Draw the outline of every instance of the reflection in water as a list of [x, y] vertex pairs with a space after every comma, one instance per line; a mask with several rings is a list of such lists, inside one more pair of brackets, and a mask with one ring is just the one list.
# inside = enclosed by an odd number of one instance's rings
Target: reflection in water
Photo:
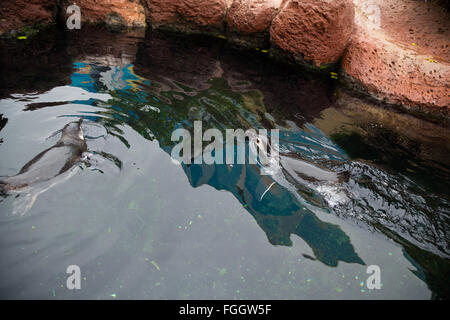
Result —
[[[158, 142], [160, 148], [170, 155], [176, 142], [171, 141], [171, 134], [175, 129], [184, 128], [192, 133], [194, 120], [202, 120], [203, 129], [216, 128], [223, 132], [227, 129], [280, 129], [280, 171], [271, 176], [261, 175], [257, 165], [231, 165], [181, 164], [191, 186], [197, 188], [203, 185], [230, 192], [254, 218], [272, 245], [292, 246], [291, 235], [297, 235], [311, 247], [316, 259], [328, 266], [337, 266], [339, 261], [364, 265], [365, 263], [355, 251], [350, 238], [339, 226], [319, 219], [316, 212], [324, 210], [373, 230], [377, 230], [403, 246], [406, 257], [420, 270], [415, 273], [426, 282], [439, 298], [448, 295], [448, 274], [448, 230], [449, 204], [447, 198], [435, 196], [408, 176], [383, 168], [383, 163], [374, 164], [369, 161], [352, 161], [352, 145], [344, 142], [343, 137], [324, 133], [313, 121], [320, 116], [322, 111], [333, 106], [333, 89], [328, 82], [298, 76], [299, 71], [267, 61], [263, 55], [249, 58], [243, 53], [237, 53], [217, 42], [202, 38], [186, 41], [166, 35], [162, 37], [154, 34], [143, 43], [130, 45], [130, 39], [119, 45], [125, 48], [119, 53], [92, 53], [88, 38], [78, 45], [69, 41], [68, 48], [76, 52], [70, 82], [77, 98], [71, 98], [66, 93], [64, 101], [51, 99], [51, 90], [43, 94], [36, 100], [29, 96], [21, 97], [30, 101], [23, 110], [37, 112], [43, 108], [55, 108], [68, 103], [95, 107], [79, 114], [65, 114], [66, 117], [80, 117], [107, 130], [104, 134], [97, 132], [87, 133], [93, 138], [116, 137], [128, 149], [133, 148], [122, 126], [126, 124], [145, 139]], [[124, 166], [118, 156], [100, 150], [94, 153], [107, 159], [120, 169]]]
[[[302, 198], [297, 198], [291, 194], [288, 183], [275, 185], [268, 191], [263, 200], [260, 200], [263, 192], [267, 190], [274, 180], [260, 175], [258, 168], [250, 165], [182, 165], [193, 187], [205, 184], [232, 192], [254, 217], [266, 233], [270, 242], [275, 245], [291, 245], [290, 234], [297, 234], [312, 247], [318, 259], [329, 265], [336, 265], [340, 261], [363, 263], [354, 251], [349, 239], [338, 227], [322, 222], [301, 202]], [[169, 139], [174, 129], [182, 127], [193, 131], [193, 121], [202, 119], [204, 128], [218, 128], [222, 130], [229, 128], [262, 128], [261, 117], [257, 118], [250, 110], [259, 108], [261, 114], [267, 113], [262, 104], [258, 106], [251, 100], [251, 94], [258, 96], [259, 92], [251, 92], [246, 100], [242, 99], [241, 94], [237, 94], [220, 79], [213, 79], [203, 84], [204, 90], [195, 90], [186, 86], [177, 91], [150, 91], [148, 96], [143, 96], [143, 90], [133, 90], [133, 87], [123, 89], [119, 88], [112, 94], [113, 100], [107, 103], [112, 105], [113, 111], [101, 113], [103, 117], [97, 119], [110, 128], [124, 120], [147, 139], [157, 139], [163, 149], [170, 154], [175, 143]], [[308, 133], [297, 128], [296, 132], [282, 131], [281, 137], [293, 139], [299, 143], [304, 142], [301, 146], [310, 149], [304, 153], [316, 157], [335, 158], [344, 157], [331, 148], [328, 155], [325, 148], [333, 143], [329, 141], [321, 142], [325, 137], [316, 136], [317, 132]], [[153, 84], [147, 87], [159, 87], [158, 83], [150, 80]], [[265, 121], [271, 122], [270, 116], [264, 115]], [[287, 144], [281, 148], [289, 148]], [[96, 66], [90, 66], [94, 71]], [[85, 74], [84, 69], [80, 74]], [[275, 127], [275, 123], [270, 124]], [[128, 103], [132, 100], [133, 104]]]
[[[227, 128], [263, 128], [260, 121], [246, 104], [252, 104], [253, 109], [259, 108], [262, 114], [266, 113], [263, 105], [256, 106], [250, 97], [245, 100], [231, 89], [222, 79], [212, 79], [205, 82], [203, 90], [195, 90], [179, 83], [180, 90], [173, 91], [151, 90], [160, 86], [156, 81], [139, 78], [131, 72], [132, 66], [122, 66], [121, 77], [116, 77], [118, 89], [110, 93], [113, 98], [106, 103], [112, 107], [106, 111], [99, 111], [96, 116], [90, 114], [89, 119], [102, 123], [111, 135], [115, 135], [129, 148], [129, 143], [118, 128], [119, 124], [125, 122], [146, 138], [151, 140], [156, 139], [164, 150], [170, 154], [176, 142], [170, 140], [173, 130], [181, 127], [193, 131], [193, 121], [202, 119], [204, 128], [217, 128], [223, 131]], [[347, 235], [339, 227], [320, 221], [307, 207], [308, 203], [302, 203], [303, 199], [292, 194], [288, 183], [274, 185], [261, 200], [263, 194], [275, 180], [261, 176], [257, 167], [250, 165], [182, 165], [193, 187], [208, 184], [219, 190], [231, 191], [254, 217], [265, 232], [270, 242], [275, 245], [291, 245], [290, 234], [297, 234], [309, 244], [319, 260], [330, 266], [336, 266], [339, 261], [363, 263], [354, 250]], [[315, 157], [336, 158], [344, 158], [332, 146], [328, 155], [326, 147], [333, 144], [329, 141], [321, 142], [325, 137], [316, 136], [318, 132], [307, 133], [297, 127], [294, 132], [282, 131], [281, 137], [293, 139], [299, 142], [306, 142], [300, 146], [310, 149], [304, 153]], [[103, 73], [98, 70], [96, 65], [76, 64], [77, 69], [72, 78], [72, 85], [81, 84], [86, 90], [108, 90], [103, 87], [105, 81], [94, 80]], [[271, 122], [273, 127], [278, 126], [264, 114], [267, 122]], [[111, 87], [116, 84], [110, 80], [107, 85]], [[92, 72], [93, 78], [86, 78]]]

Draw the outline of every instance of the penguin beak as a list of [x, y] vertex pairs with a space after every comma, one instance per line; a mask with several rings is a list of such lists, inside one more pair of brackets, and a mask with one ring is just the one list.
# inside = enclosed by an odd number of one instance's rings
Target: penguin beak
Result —
[[81, 123], [82, 125], [83, 118], [80, 118], [78, 122], [78, 128], [79, 130], [78, 135], [81, 140], [84, 140], [84, 136], [83, 132], [81, 128]]

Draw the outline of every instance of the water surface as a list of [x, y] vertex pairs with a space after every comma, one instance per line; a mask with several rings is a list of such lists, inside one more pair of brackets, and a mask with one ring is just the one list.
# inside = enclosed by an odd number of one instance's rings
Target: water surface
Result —
[[[241, 52], [229, 47], [220, 39], [190, 37], [186, 39], [167, 34], [108, 34], [101, 31], [91, 31], [67, 36], [49, 33], [44, 38], [22, 42], [3, 42], [1, 47], [0, 120], [0, 176], [16, 175], [25, 163], [58, 140], [56, 132], [70, 122], [83, 118], [83, 129], [92, 158], [86, 163], [79, 163], [69, 172], [26, 192], [3, 194], [0, 205], [0, 294], [1, 298], [88, 299], [412, 299], [448, 298], [449, 278], [449, 130], [437, 125], [371, 106], [338, 90], [332, 79], [307, 74], [291, 66], [276, 63], [260, 52]], [[203, 129], [280, 129], [280, 154], [347, 177], [338, 181], [309, 181], [295, 179], [284, 171], [274, 176], [262, 175], [256, 165], [180, 164], [171, 159], [173, 129], [184, 128], [192, 132], [195, 120], [202, 120]], [[73, 264], [80, 266], [82, 274], [82, 290], [66, 289], [66, 267]], [[369, 290], [366, 286], [368, 265], [379, 265], [382, 273], [382, 290]], [[21, 215], [22, 205], [38, 193], [31, 210]]]

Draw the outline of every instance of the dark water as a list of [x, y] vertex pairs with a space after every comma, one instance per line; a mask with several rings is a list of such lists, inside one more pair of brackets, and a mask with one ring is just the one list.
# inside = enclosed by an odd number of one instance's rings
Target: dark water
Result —
[[[109, 34], [95, 29], [67, 36], [49, 32], [40, 39], [23, 41], [2, 41], [0, 49], [0, 139], [0, 176], [16, 175], [25, 163], [58, 140], [56, 132], [70, 122], [83, 118], [83, 129], [92, 158], [48, 182], [4, 195], [0, 204], [0, 298], [89, 299], [155, 299], [159, 298], [190, 299], [424, 299], [449, 297], [449, 216], [450, 136], [447, 128], [370, 106], [339, 91], [334, 81], [325, 76], [311, 76], [293, 67], [276, 63], [260, 52], [238, 52], [219, 39], [192, 37], [185, 39], [166, 34]], [[306, 162], [345, 178], [335, 181], [297, 180], [285, 170], [274, 176], [262, 175], [256, 165], [235, 165], [177, 164], [169, 155], [177, 142], [171, 141], [171, 134], [177, 127], [192, 131], [194, 120], [202, 120], [204, 129], [280, 129], [280, 155]], [[73, 264], [81, 267], [82, 290], [67, 290], [66, 285], [66, 267]], [[366, 285], [368, 265], [377, 265], [381, 268], [382, 289], [370, 290]], [[31, 210], [23, 210], [34, 200]]]

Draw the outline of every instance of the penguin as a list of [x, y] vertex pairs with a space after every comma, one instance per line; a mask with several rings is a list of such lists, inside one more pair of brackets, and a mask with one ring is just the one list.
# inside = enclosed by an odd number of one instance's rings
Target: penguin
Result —
[[[260, 160], [260, 165], [273, 169], [274, 173], [279, 172], [281, 168], [298, 181], [304, 184], [310, 184], [307, 182], [325, 182], [340, 183], [348, 181], [349, 177], [349, 172], [340, 172], [338, 173], [318, 166], [294, 154], [288, 154], [280, 155], [278, 151], [274, 151], [274, 147], [270, 143], [267, 136], [257, 135], [251, 135], [249, 136], [250, 149], [253, 153], [258, 155]], [[266, 152], [269, 148], [270, 153]]]
[[[269, 141], [266, 136], [251, 134], [249, 137], [250, 149], [253, 153], [258, 155], [259, 159], [258, 163], [265, 174], [270, 175], [274, 182], [292, 191], [296, 194], [300, 192], [312, 202], [320, 206], [325, 206], [324, 200], [330, 206], [334, 206], [343, 201], [347, 201], [347, 197], [344, 189], [340, 188], [340, 185], [348, 181], [350, 177], [350, 172], [346, 171], [342, 172], [335, 172], [319, 166], [294, 154], [280, 154]], [[310, 195], [316, 193], [320, 194], [325, 199], [316, 199]], [[260, 199], [273, 185], [272, 183]], [[266, 152], [269, 148], [270, 152]]]
[[57, 143], [53, 146], [41, 152], [26, 164], [23, 167], [17, 175], [12, 176], [0, 177], [0, 191], [6, 193], [9, 191], [19, 191], [25, 188], [41, 182], [48, 181], [65, 172], [72, 168], [78, 162], [82, 159], [83, 153], [87, 151], [87, 146], [81, 126], [83, 120], [82, 117], [79, 121], [69, 123], [60, 130], [61, 136]]

